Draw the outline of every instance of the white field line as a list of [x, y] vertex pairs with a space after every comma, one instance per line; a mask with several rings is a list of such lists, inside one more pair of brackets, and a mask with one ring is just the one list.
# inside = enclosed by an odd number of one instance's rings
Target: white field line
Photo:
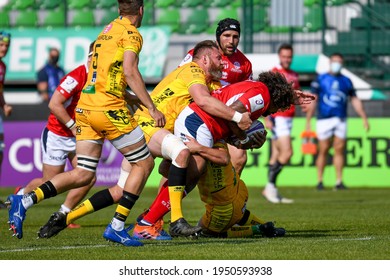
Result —
[[[42, 247], [26, 248], [22, 248], [6, 250], [0, 250], [0, 254], [2, 253], [23, 252], [35, 251], [48, 250], [70, 250], [83, 248], [87, 249], [92, 248], [99, 248], [112, 246], [114, 245], [119, 246], [119, 244], [108, 244], [106, 245], [90, 245], [72, 246], [50, 247]], [[334, 241], [367, 241], [372, 240], [375, 238], [373, 237], [364, 237], [360, 238], [337, 238], [322, 240], [316, 240], [319, 241], [327, 241], [325, 242]], [[151, 245], [154, 246], [156, 245], [159, 246], [163, 246], [167, 244], [167, 243], [163, 242], [165, 243], [148, 243], [144, 245], [149, 246]]]

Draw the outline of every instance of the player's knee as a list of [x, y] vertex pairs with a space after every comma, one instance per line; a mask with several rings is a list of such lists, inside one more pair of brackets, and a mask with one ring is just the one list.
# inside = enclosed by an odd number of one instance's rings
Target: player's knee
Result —
[[77, 178], [78, 185], [82, 185], [83, 186], [87, 185], [91, 185], [95, 177], [95, 173], [93, 172], [91, 172], [81, 168], [76, 168], [75, 170]]
[[190, 152], [188, 148], [183, 142], [180, 138], [172, 134], [167, 134], [164, 138], [161, 145], [162, 153], [163, 157], [172, 161], [172, 164], [178, 167], [185, 167], [188, 165], [188, 161], [190, 156]]

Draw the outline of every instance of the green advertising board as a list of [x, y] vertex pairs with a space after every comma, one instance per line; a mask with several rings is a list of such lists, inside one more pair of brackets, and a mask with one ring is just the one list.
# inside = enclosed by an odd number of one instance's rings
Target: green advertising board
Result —
[[[68, 72], [80, 65], [86, 62], [89, 45], [95, 39], [103, 28], [83, 28], [78, 30], [73, 28], [60, 28], [51, 30], [41, 29], [15, 29], [10, 31], [12, 38], [11, 46], [7, 55], [4, 60], [7, 66], [7, 81], [26, 81], [30, 82], [36, 80], [36, 73], [46, 62], [48, 55], [48, 49], [55, 46], [61, 50], [60, 65]], [[160, 26], [158, 27], [142, 27], [139, 29], [144, 41], [143, 47], [140, 54], [139, 67], [141, 73], [145, 79], [161, 79], [169, 45], [170, 31], [168, 27]]]
[[[364, 130], [361, 119], [357, 118], [349, 118], [348, 123], [347, 141], [346, 150], [344, 176], [344, 183], [349, 187], [390, 187], [390, 118], [375, 118], [369, 120], [371, 128], [367, 134]], [[280, 186], [291, 187], [311, 187], [314, 189], [317, 183], [315, 160], [315, 156], [301, 154], [301, 147], [302, 141], [300, 136], [305, 126], [305, 118], [294, 118], [292, 135], [294, 153], [289, 165], [284, 168], [276, 183]], [[270, 151], [269, 140], [261, 149], [248, 151], [248, 159], [247, 164], [243, 172], [242, 177], [246, 184], [251, 187], [264, 187], [267, 181], [267, 167]], [[335, 183], [335, 170], [329, 157], [329, 162], [325, 170], [324, 177], [324, 186], [334, 187]], [[149, 186], [158, 186], [160, 178], [156, 167], [147, 184]], [[157, 167], [160, 161], [158, 158], [156, 164]], [[315, 127], [314, 119], [311, 127]]]

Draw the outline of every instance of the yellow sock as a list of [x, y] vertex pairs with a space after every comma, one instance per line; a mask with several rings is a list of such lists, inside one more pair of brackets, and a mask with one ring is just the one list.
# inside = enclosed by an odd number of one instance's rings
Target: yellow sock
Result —
[[238, 238], [253, 237], [253, 231], [251, 226], [232, 226], [227, 232], [227, 237], [230, 238]]
[[245, 224], [244, 225], [244, 226], [251, 225], [263, 224], [267, 223], [263, 220], [259, 218], [251, 212], [250, 213], [250, 214]]
[[67, 225], [68, 225], [74, 221], [90, 213], [94, 212], [94, 209], [90, 201], [87, 198], [87, 200], [83, 202], [75, 208], [75, 209], [68, 213], [67, 218], [67, 222], [66, 220]]
[[44, 194], [42, 190], [38, 187], [37, 189], [33, 190], [33, 191], [36, 195], [37, 199], [37, 203], [38, 203], [44, 199]]
[[171, 209], [171, 222], [173, 222], [183, 217], [182, 210], [182, 198], [185, 186], [169, 186], [168, 188], [169, 192], [169, 196]]
[[119, 204], [116, 209], [116, 211], [115, 216], [118, 213], [124, 220], [128, 217], [130, 213], [130, 209], [127, 208], [122, 205]]

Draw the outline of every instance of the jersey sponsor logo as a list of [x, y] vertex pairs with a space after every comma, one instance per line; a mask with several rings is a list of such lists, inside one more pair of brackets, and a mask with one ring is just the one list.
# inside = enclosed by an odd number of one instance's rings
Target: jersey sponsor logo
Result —
[[160, 95], [152, 98], [154, 103], [157, 105], [157, 104], [161, 103], [168, 98], [173, 95], [174, 95], [174, 93], [170, 88], [166, 88], [168, 89], [165, 89], [163, 93]]
[[252, 112], [254, 112], [263, 108], [264, 106], [264, 100], [261, 94], [258, 94], [258, 95], [251, 97], [248, 99], [250, 106], [251, 113]]
[[78, 81], [72, 77], [71, 76], [67, 76], [63, 82], [61, 83], [60, 87], [64, 90], [69, 93], [78, 85]]
[[130, 39], [136, 41], [137, 42], [141, 42], [141, 38], [138, 36], [130, 36]]
[[99, 37], [98, 35], [98, 40], [109, 40], [113, 38], [113, 36], [109, 35], [100, 35]]
[[204, 71], [202, 69], [198, 68], [192, 68], [191, 71], [191, 73], [204, 73]]

